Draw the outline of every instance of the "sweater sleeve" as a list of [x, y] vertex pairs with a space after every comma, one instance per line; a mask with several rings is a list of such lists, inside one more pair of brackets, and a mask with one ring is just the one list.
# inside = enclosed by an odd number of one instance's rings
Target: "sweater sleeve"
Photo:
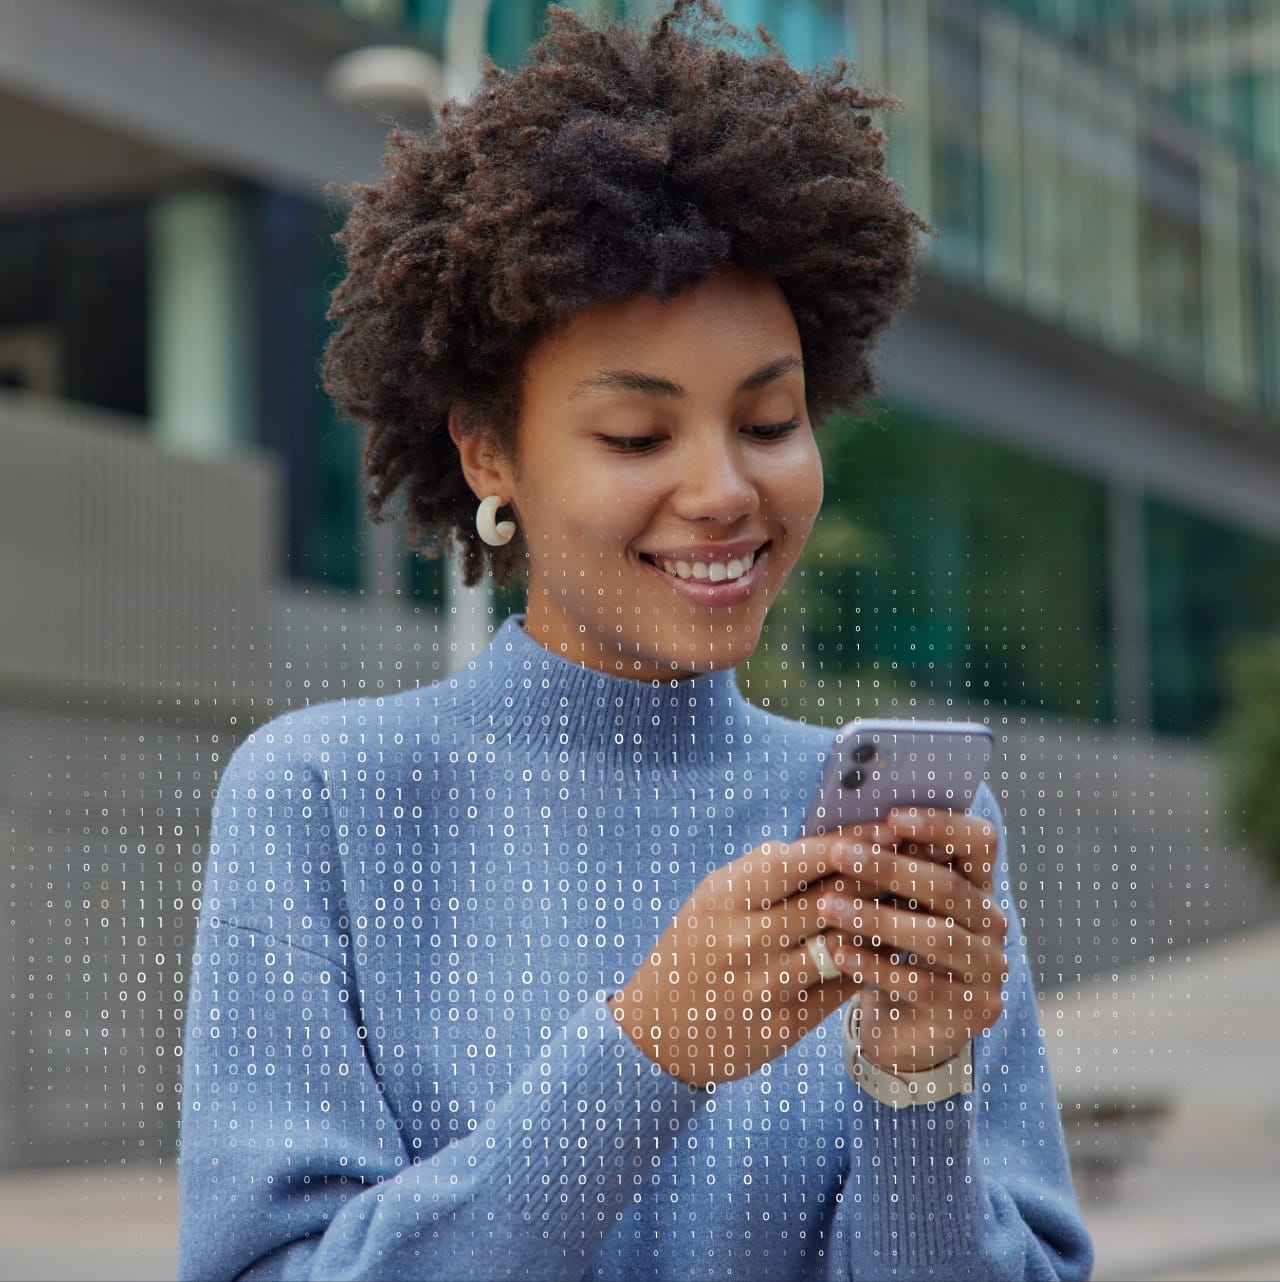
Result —
[[850, 1168], [835, 1217], [827, 1261], [829, 1279], [981, 1279], [987, 1281], [1087, 1279], [1092, 1271], [1093, 1251], [1074, 1196], [1057, 1102], [1044, 1045], [1022, 926], [1010, 893], [1005, 827], [996, 797], [984, 782], [972, 811], [995, 825], [1000, 834], [994, 886], [1010, 925], [1006, 948], [1010, 967], [1000, 1019], [975, 1044], [975, 1092], [897, 1110], [854, 1088]]
[[477, 1113], [470, 1132], [421, 1159], [412, 1159], [366, 1050], [366, 1018], [352, 960], [325, 780], [318, 771], [267, 748], [261, 730], [236, 751], [220, 783], [214, 809], [186, 1013], [180, 1155], [179, 1277], [186, 1279], [577, 1279], [630, 1204], [642, 1179], [673, 1145], [704, 1096], [649, 1062], [619, 1028], [600, 992], [544, 1043], [534, 1060], [518, 1069], [508, 1090]]

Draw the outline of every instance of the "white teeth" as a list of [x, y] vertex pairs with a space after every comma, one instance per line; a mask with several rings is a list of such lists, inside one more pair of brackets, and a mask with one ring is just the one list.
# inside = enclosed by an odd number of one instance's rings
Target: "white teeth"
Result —
[[732, 581], [740, 577], [750, 569], [754, 562], [754, 553], [752, 552], [726, 562], [676, 561], [662, 560], [661, 564], [664, 571], [669, 574], [680, 578], [714, 582]]

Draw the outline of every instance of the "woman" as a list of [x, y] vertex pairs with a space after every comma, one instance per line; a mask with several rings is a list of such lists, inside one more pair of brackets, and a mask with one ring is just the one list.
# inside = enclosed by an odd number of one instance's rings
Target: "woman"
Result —
[[870, 391], [868, 347], [909, 291], [917, 221], [883, 171], [883, 141], [845, 67], [811, 80], [773, 48], [753, 59], [713, 43], [714, 6], [680, 2], [648, 31], [584, 24], [559, 7], [527, 66], [511, 75], [491, 67], [471, 102], [449, 104], [431, 136], [397, 138], [384, 182], [360, 192], [344, 237], [349, 273], [336, 294], [327, 383], [342, 408], [370, 429], [365, 455], [374, 518], [401, 485], [411, 538], [457, 548], [469, 577], [527, 575], [528, 606], [454, 679], [389, 697], [322, 704], [274, 719], [237, 749], [219, 785], [193, 969], [184, 1062], [181, 1275], [195, 1278], [1084, 1278], [1092, 1258], [1074, 1201], [1022, 940], [1008, 895], [999, 810], [985, 785], [971, 814], [902, 815], [825, 838], [795, 839], [832, 733], [758, 711], [739, 695], [732, 670], [755, 649], [766, 612], [800, 553], [823, 497], [812, 423]]

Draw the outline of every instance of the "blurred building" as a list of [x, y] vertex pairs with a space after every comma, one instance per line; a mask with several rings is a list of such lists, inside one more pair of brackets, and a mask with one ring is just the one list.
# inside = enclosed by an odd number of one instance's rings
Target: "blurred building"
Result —
[[[0, 821], [10, 833], [10, 911], [0, 925], [0, 958], [12, 959], [0, 1067], [0, 1166], [158, 1155], [173, 1145], [184, 976], [212, 790], [232, 748], [254, 726], [290, 706], [343, 695], [372, 697], [433, 679], [457, 663], [448, 584], [363, 517], [357, 434], [330, 411], [317, 377], [343, 184], [376, 177], [387, 117], [427, 124], [430, 98], [468, 89], [483, 51], [511, 66], [540, 31], [543, 0], [48, 0], [0, 5], [0, 747]], [[1146, 902], [1152, 859], [1173, 869], [1203, 811], [1204, 736], [1222, 700], [1221, 660], [1234, 638], [1280, 624], [1280, 12], [1265, 3], [1177, 0], [730, 0], [722, 6], [742, 26], [762, 22], [803, 66], [845, 51], [906, 106], [890, 123], [893, 171], [938, 233], [916, 307], [892, 335], [881, 362], [886, 415], [828, 442], [829, 501], [859, 534], [823, 581], [804, 641], [808, 661], [845, 671], [844, 700], [879, 689], [1004, 719], [1004, 784], [1041, 802], [1008, 815], [1033, 870], [1024, 897], [1079, 897], [1035, 959], [1043, 982], [1054, 985], [1232, 923], [1195, 920], [1174, 874], [1167, 901]], [[350, 53], [389, 43], [419, 53], [426, 98], [341, 88], [333, 73]], [[1169, 915], [1168, 938], [1128, 929]], [[1106, 758], [1112, 791], [1089, 784]], [[651, 14], [658, 4], [589, 4]]]

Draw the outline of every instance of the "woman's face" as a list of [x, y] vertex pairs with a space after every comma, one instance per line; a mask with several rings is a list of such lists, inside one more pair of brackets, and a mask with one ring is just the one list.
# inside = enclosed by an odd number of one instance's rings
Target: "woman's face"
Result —
[[593, 303], [574, 316], [565, 332], [536, 344], [527, 361], [516, 459], [502, 454], [480, 435], [458, 440], [469, 482], [479, 496], [497, 492], [511, 505], [527, 544], [530, 587], [525, 630], [553, 651], [600, 671], [642, 679], [671, 678], [735, 666], [752, 655], [767, 611], [804, 545], [822, 500], [822, 469], [806, 410], [800, 339], [790, 307], [775, 281], [728, 266], [665, 303], [650, 296]]

